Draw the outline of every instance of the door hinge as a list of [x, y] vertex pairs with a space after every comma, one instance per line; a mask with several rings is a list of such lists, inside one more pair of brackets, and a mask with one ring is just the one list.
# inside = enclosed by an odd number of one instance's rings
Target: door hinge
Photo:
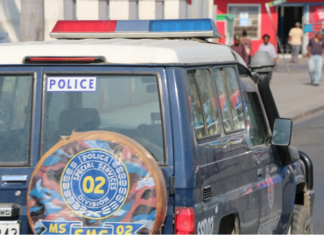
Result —
[[170, 176], [169, 181], [170, 184], [169, 195], [174, 195], [175, 191], [174, 186], [174, 176]]

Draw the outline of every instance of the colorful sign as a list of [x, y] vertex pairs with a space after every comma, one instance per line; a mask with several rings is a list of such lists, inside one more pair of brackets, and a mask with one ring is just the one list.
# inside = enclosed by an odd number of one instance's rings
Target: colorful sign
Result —
[[134, 154], [133, 150], [114, 141], [107, 141], [96, 138], [96, 140], [87, 140], [73, 141], [53, 150], [39, 162], [33, 173], [28, 191], [28, 211], [29, 223], [36, 234], [98, 234], [123, 234], [152, 233], [158, 210], [157, 187], [152, 173], [144, 162], [138, 155]]
[[269, 7], [271, 7], [279, 5], [284, 3], [288, 1], [286, 0], [276, 0], [271, 2], [265, 3], [268, 4]]
[[324, 6], [313, 6], [314, 12], [314, 19], [315, 21], [319, 21], [324, 20]]

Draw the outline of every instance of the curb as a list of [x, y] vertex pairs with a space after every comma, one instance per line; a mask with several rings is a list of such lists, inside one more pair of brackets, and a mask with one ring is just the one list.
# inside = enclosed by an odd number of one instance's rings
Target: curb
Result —
[[324, 110], [324, 106], [319, 106], [321, 107], [315, 108], [310, 110], [299, 114], [291, 118], [294, 121], [298, 121], [312, 115], [320, 112]]

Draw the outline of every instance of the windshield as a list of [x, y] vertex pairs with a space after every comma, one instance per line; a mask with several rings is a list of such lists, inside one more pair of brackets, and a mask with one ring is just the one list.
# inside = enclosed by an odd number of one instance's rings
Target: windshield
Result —
[[[164, 162], [163, 140], [160, 103], [158, 91], [157, 78], [154, 76], [122, 76], [111, 75], [107, 76], [79, 76], [69, 77], [65, 76], [59, 77], [47, 77], [47, 90], [45, 100], [45, 128], [43, 128], [43, 154], [58, 142], [61, 136], [66, 136], [71, 135], [72, 131], [82, 132], [94, 130], [105, 130], [119, 133], [128, 136], [143, 145], [155, 158], [159, 162]], [[77, 90], [73, 88], [74, 84], [76, 88], [78, 84], [86, 89]], [[70, 82], [73, 90], [68, 90]]]
[[32, 94], [32, 86], [33, 80], [32, 76], [0, 76], [0, 164], [2, 165], [8, 163], [17, 163], [21, 164], [28, 163], [29, 155], [30, 127], [31, 104]]

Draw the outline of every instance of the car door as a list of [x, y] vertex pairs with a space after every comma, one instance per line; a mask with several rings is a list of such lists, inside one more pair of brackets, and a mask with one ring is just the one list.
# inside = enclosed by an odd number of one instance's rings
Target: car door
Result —
[[[5, 208], [12, 207], [12, 203], [21, 206], [20, 216], [8, 215], [4, 217], [1, 210], [0, 220], [20, 220], [20, 231], [7, 231], [10, 233], [15, 233], [28, 234], [32, 232], [28, 229], [28, 224], [26, 210], [26, 196], [30, 177], [37, 162], [38, 150], [40, 119], [41, 82], [39, 78], [41, 77], [41, 69], [36, 67], [0, 67], [0, 170], [1, 180], [0, 191], [0, 207]], [[0, 232], [4, 234], [7, 230], [6, 225], [0, 222]]]
[[[247, 124], [245, 118], [242, 92], [237, 71], [234, 66], [222, 66], [214, 68], [214, 76], [220, 104], [225, 135], [226, 139], [227, 139], [226, 148], [231, 149], [231, 157], [228, 159], [224, 159], [228, 166], [223, 165], [226, 178], [224, 178], [225, 185], [230, 182], [230, 187], [226, 190], [227, 208], [232, 208], [232, 212], [234, 209], [238, 212], [240, 227], [240, 233], [255, 233], [257, 230], [259, 216], [258, 203], [260, 195], [256, 189], [255, 191], [257, 179], [257, 170], [253, 156], [249, 148], [249, 144], [247, 136]], [[226, 212], [229, 213], [230, 209]]]
[[[257, 165], [257, 171], [258, 181], [257, 186], [260, 193], [260, 200], [259, 205], [260, 213], [258, 234], [272, 234], [277, 227], [281, 217], [282, 209], [282, 178], [280, 174], [281, 168], [279, 165], [279, 160], [274, 158], [274, 155], [271, 146], [266, 137], [270, 136], [270, 131], [268, 127], [260, 97], [256, 89], [247, 89], [246, 86], [243, 92], [244, 96], [245, 109], [248, 123], [248, 138], [251, 151]], [[250, 77], [245, 78], [252, 81]]]

